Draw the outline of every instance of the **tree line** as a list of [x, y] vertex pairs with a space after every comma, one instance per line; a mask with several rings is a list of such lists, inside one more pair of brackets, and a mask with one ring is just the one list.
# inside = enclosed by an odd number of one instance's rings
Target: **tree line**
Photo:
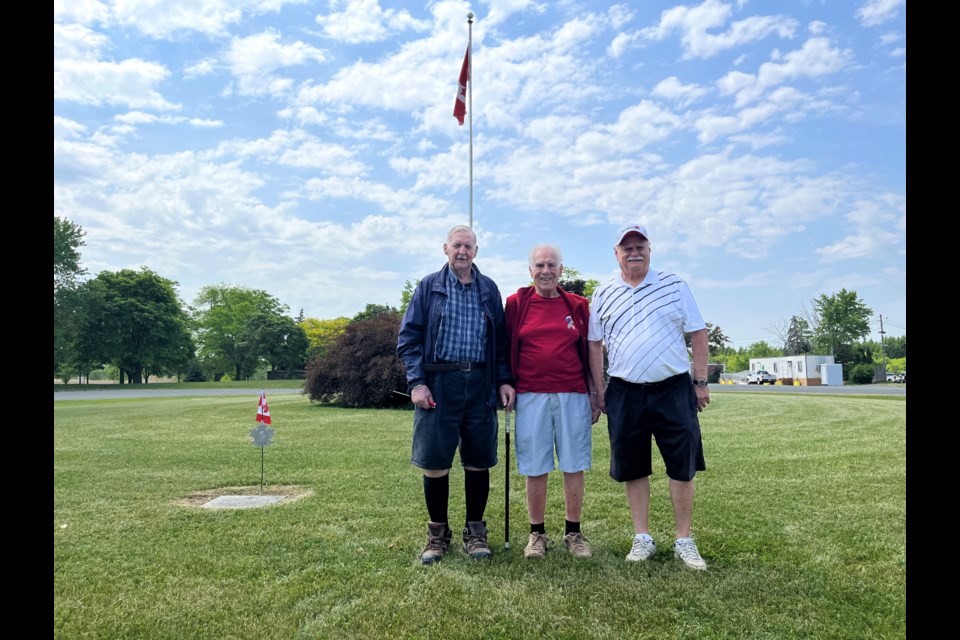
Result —
[[[269, 371], [296, 372], [294, 377], [306, 377], [305, 391], [313, 402], [335, 401], [348, 406], [406, 406], [404, 371], [395, 351], [400, 321], [418, 282], [407, 281], [401, 291], [399, 308], [373, 303], [351, 318], [320, 319], [289, 315], [289, 308], [266, 291], [222, 284], [203, 287], [189, 306], [177, 297], [177, 283], [146, 268], [104, 271], [85, 281], [79, 253], [85, 242], [83, 229], [70, 221], [54, 216], [54, 377], [63, 381], [88, 378], [92, 372], [110, 369], [121, 383], [147, 383], [150, 377], [172, 377], [187, 381], [261, 379]], [[844, 290], [814, 299], [812, 313], [794, 316], [773, 332], [778, 335], [778, 346], [762, 341], [735, 350], [721, 328], [708, 322], [710, 360], [730, 372], [748, 370], [750, 358], [812, 353], [832, 354], [845, 368], [886, 359], [892, 372], [905, 369], [906, 337], [884, 339], [882, 346], [868, 339], [871, 312], [854, 291]], [[577, 270], [566, 267], [560, 284], [564, 289], [589, 298], [599, 282], [583, 278]]]

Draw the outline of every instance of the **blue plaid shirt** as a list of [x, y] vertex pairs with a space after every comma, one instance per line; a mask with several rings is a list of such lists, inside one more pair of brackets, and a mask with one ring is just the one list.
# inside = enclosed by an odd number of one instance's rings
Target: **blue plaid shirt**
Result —
[[466, 361], [473, 362], [485, 362], [484, 349], [486, 334], [486, 323], [480, 308], [478, 287], [476, 283], [476, 272], [472, 269], [473, 281], [466, 285], [461, 283], [452, 270], [448, 271], [446, 286], [448, 299], [442, 314], [437, 338], [436, 355], [437, 360], [456, 362]]

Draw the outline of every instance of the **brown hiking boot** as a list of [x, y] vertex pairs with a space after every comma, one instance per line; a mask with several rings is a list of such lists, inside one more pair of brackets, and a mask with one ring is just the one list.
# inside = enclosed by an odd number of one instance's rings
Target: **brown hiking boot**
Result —
[[463, 539], [463, 549], [471, 558], [478, 559], [490, 558], [492, 553], [487, 543], [487, 530], [485, 521], [468, 522], [462, 533]]
[[548, 546], [548, 539], [545, 534], [537, 532], [531, 532], [529, 536], [528, 542], [523, 552], [525, 558], [543, 558], [546, 554]]
[[452, 532], [445, 523], [436, 524], [432, 523], [428, 523], [428, 539], [427, 544], [419, 556], [423, 564], [431, 564], [438, 561], [443, 558], [449, 547], [452, 537]]
[[588, 558], [592, 557], [592, 549], [586, 538], [579, 532], [572, 532], [564, 535], [564, 546], [574, 555], [583, 558]]

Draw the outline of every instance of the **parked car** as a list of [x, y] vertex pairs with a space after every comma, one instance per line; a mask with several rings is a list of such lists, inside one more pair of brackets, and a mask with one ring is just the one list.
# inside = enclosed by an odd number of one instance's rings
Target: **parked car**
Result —
[[776, 377], [772, 374], [764, 370], [759, 370], [749, 374], [747, 378], [747, 384], [756, 384], [761, 385], [765, 383], [773, 385], [776, 381]]

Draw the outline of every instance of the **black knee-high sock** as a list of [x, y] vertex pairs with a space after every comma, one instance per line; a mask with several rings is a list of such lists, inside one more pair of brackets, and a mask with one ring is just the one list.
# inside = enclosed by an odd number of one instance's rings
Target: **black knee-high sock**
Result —
[[449, 483], [449, 474], [437, 478], [423, 477], [424, 492], [428, 513], [431, 521], [435, 523], [448, 523]]
[[488, 499], [490, 485], [489, 474], [489, 470], [475, 471], [465, 470], [465, 480], [466, 520], [469, 522], [483, 520], [483, 516]]

